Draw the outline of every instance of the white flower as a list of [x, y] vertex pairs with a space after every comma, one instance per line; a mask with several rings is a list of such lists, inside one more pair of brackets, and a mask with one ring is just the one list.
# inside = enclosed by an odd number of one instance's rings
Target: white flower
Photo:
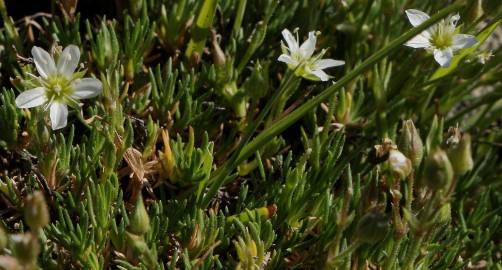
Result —
[[[436, 61], [443, 67], [448, 67], [450, 64], [453, 57], [453, 53], [458, 50], [474, 46], [478, 41], [474, 36], [465, 34], [458, 34], [456, 30], [456, 25], [460, 18], [459, 14], [455, 14], [441, 21], [437, 24], [424, 31], [407, 42], [405, 45], [414, 48], [424, 48], [432, 52]], [[411, 24], [415, 27], [419, 25], [430, 18], [429, 15], [421, 11], [413, 9], [409, 9], [405, 11]]]
[[317, 80], [326, 81], [331, 77], [322, 70], [324, 69], [344, 65], [344, 61], [329, 59], [319, 59], [325, 54], [325, 49], [317, 55], [313, 56], [316, 44], [316, 36], [314, 31], [310, 32], [307, 40], [299, 46], [298, 36], [296, 39], [288, 29], [283, 29], [282, 34], [288, 46], [282, 45], [283, 54], [279, 56], [278, 60], [287, 64], [290, 69], [295, 70], [296, 75], [312, 80]]
[[67, 105], [74, 106], [78, 104], [76, 100], [92, 98], [100, 94], [102, 90], [102, 82], [93, 78], [81, 78], [83, 74], [73, 73], [79, 64], [80, 52], [78, 47], [74, 45], [69, 45], [62, 51], [57, 60], [57, 66], [55, 59], [46, 51], [36, 46], [32, 48], [32, 53], [35, 65], [40, 77], [32, 75], [35, 79], [35, 83], [38, 87], [22, 92], [16, 99], [16, 105], [20, 108], [30, 108], [44, 105], [45, 110], [49, 109], [52, 129], [56, 130], [65, 127], [67, 123], [68, 110]]

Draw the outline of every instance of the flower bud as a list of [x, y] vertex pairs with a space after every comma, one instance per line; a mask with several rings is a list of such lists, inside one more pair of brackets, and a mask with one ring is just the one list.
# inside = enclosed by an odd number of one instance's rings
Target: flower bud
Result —
[[341, 123], [345, 123], [349, 122], [350, 118], [350, 114], [352, 103], [352, 95], [344, 90], [341, 90], [339, 97], [339, 100], [338, 105], [336, 108], [335, 114], [337, 121]]
[[0, 0], [0, 11], [2, 12], [6, 12], [7, 8], [6, 10], [6, 6], [4, 0]]
[[401, 134], [398, 141], [398, 147], [401, 152], [407, 157], [411, 160], [413, 167], [417, 168], [420, 164], [422, 160], [423, 156], [423, 143], [417, 130], [414, 125], [413, 120], [407, 120], [403, 122], [403, 126]]
[[132, 82], [134, 79], [136, 69], [133, 60], [129, 60], [126, 65], [125, 68], [125, 75], [126, 79], [128, 82]]
[[246, 116], [247, 112], [247, 104], [245, 100], [241, 94], [240, 90], [235, 81], [227, 83], [223, 86], [222, 93], [223, 95], [232, 107], [235, 113], [239, 118], [243, 118]]
[[24, 265], [32, 265], [36, 263], [37, 258], [40, 251], [40, 246], [37, 238], [33, 237], [31, 234], [17, 234], [12, 236], [12, 244], [13, 246], [12, 251], [14, 256]]
[[471, 150], [471, 138], [469, 134], [463, 134], [458, 144], [452, 145], [448, 151], [448, 156], [452, 166], [453, 170], [456, 175], [462, 175], [469, 171], [473, 169], [473, 162]]
[[36, 230], [45, 226], [49, 223], [49, 214], [46, 202], [44, 197], [40, 191], [37, 191], [32, 194], [28, 196], [25, 203], [24, 212], [24, 218], [29, 227], [33, 230]]
[[437, 219], [438, 223], [444, 224], [448, 223], [451, 219], [451, 204], [449, 203], [445, 203], [439, 210], [438, 216]]
[[255, 64], [250, 76], [248, 78], [244, 84], [243, 87], [248, 95], [253, 99], [257, 100], [263, 97], [268, 93], [269, 85], [269, 63], [266, 62], [262, 64], [258, 60]]
[[147, 252], [148, 247], [142, 235], [137, 235], [133, 233], [130, 233], [126, 231], [125, 234], [126, 242], [129, 248], [130, 247], [137, 254], [143, 254], [146, 250]]
[[136, 18], [140, 16], [144, 1], [140, 0], [136, 1], [130, 1], [129, 4], [129, 9], [132, 15]]
[[389, 230], [389, 221], [388, 217], [384, 214], [376, 211], [372, 211], [364, 215], [359, 221], [356, 228], [356, 234], [359, 240], [366, 243], [372, 244], [376, 243], [381, 240], [385, 237]]
[[412, 164], [410, 160], [398, 150], [393, 149], [389, 151], [389, 156], [388, 161], [390, 170], [397, 175], [402, 179], [406, 178], [411, 172], [412, 168]]
[[150, 227], [150, 222], [149, 217], [144, 205], [142, 195], [141, 197], [141, 193], [137, 198], [135, 206], [132, 213], [131, 212], [130, 222], [129, 226], [128, 231], [137, 235], [142, 235], [149, 231]]
[[442, 149], [438, 148], [430, 153], [425, 161], [424, 170], [422, 177], [422, 182], [427, 186], [432, 189], [447, 189], [450, 185], [452, 181], [453, 177], [453, 169], [451, 164], [446, 153]]

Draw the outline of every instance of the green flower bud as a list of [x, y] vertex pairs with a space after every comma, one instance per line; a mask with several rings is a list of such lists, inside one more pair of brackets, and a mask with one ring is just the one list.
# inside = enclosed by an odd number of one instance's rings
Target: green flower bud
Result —
[[34, 237], [30, 234], [16, 234], [11, 237], [12, 243], [12, 251], [14, 256], [24, 265], [31, 265], [35, 264], [39, 253], [40, 253], [40, 246], [37, 238]]
[[43, 195], [40, 191], [37, 191], [32, 194], [28, 196], [25, 203], [24, 212], [24, 218], [29, 227], [33, 230], [36, 230], [45, 226], [49, 223], [49, 214], [47, 206], [45, 199]]
[[389, 221], [388, 217], [384, 214], [376, 211], [373, 211], [366, 214], [361, 218], [357, 224], [356, 230], [356, 234], [359, 240], [366, 243], [372, 244], [376, 243], [381, 240], [385, 237], [389, 230]]
[[430, 153], [425, 161], [424, 170], [422, 177], [422, 182], [427, 186], [432, 189], [447, 189], [450, 185], [452, 181], [453, 177], [453, 169], [451, 164], [446, 153], [442, 149], [438, 148]]
[[345, 123], [349, 122], [350, 118], [350, 114], [352, 105], [352, 96], [350, 92], [346, 92], [343, 88], [339, 95], [339, 100], [338, 105], [336, 108], [335, 114], [337, 121], [341, 123]]
[[137, 254], [142, 254], [149, 249], [142, 235], [137, 235], [126, 231], [125, 234], [126, 240], [128, 247], [131, 247], [133, 251]]
[[6, 8], [4, 0], [0, 0], [0, 11], [2, 12], [6, 12]]
[[126, 65], [125, 68], [125, 76], [127, 81], [132, 82], [134, 78], [135, 72], [135, 65], [133, 61], [134, 60], [129, 60]]
[[403, 122], [403, 126], [401, 134], [398, 141], [398, 147], [401, 152], [407, 157], [411, 160], [413, 167], [417, 168], [420, 164], [422, 160], [423, 156], [423, 143], [417, 130], [414, 125], [413, 120], [407, 120]]
[[458, 144], [452, 145], [450, 149], [448, 149], [448, 156], [452, 166], [453, 170], [456, 175], [462, 175], [469, 171], [473, 169], [473, 162], [471, 150], [471, 138], [469, 134], [463, 134]]
[[129, 2], [129, 6], [131, 13], [136, 18], [140, 16], [142, 7], [143, 5], [143, 1], [141, 0], [137, 0], [139, 1], [131, 1]]
[[131, 213], [130, 222], [128, 230], [130, 232], [137, 235], [142, 235], [149, 231], [150, 227], [150, 223], [149, 216], [144, 205], [142, 196], [140, 195], [139, 195], [136, 201], [136, 203], [133, 212]]
[[438, 222], [444, 224], [448, 223], [451, 219], [451, 205], [450, 203], [446, 203], [440, 208], [437, 219]]
[[241, 91], [238, 87], [235, 81], [225, 83], [222, 87], [220, 91], [221, 95], [225, 98], [229, 105], [231, 105], [235, 113], [239, 118], [244, 118], [246, 115], [247, 111], [246, 105], [246, 101], [243, 96]]
[[269, 65], [268, 61], [263, 64], [258, 61], [254, 65], [254, 67], [251, 74], [246, 81], [243, 86], [243, 88], [247, 94], [253, 99], [257, 100], [263, 97], [268, 93], [269, 85]]
[[390, 170], [397, 175], [402, 179], [406, 178], [411, 172], [412, 168], [412, 164], [410, 160], [398, 150], [393, 149], [389, 151], [389, 155], [388, 160]]

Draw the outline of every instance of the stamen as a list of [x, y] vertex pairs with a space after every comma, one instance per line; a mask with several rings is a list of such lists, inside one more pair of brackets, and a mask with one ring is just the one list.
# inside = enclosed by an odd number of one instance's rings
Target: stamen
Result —
[[54, 86], [54, 91], [59, 95], [60, 94], [62, 89], [60, 85], [58, 84], [56, 84], [55, 88]]
[[45, 104], [43, 108], [44, 111], [47, 111], [50, 107], [52, 104], [54, 100], [54, 97], [50, 97], [52, 98], [46, 103]]

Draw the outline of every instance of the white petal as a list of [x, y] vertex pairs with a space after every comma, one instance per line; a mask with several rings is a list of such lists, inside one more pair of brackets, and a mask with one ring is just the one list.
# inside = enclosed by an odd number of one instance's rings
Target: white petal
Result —
[[297, 52], [299, 48], [299, 45], [297, 41], [290, 31], [288, 29], [284, 29], [282, 32], [282, 34], [287, 44], [290, 51], [293, 52]]
[[330, 77], [330, 76], [323, 71], [321, 70], [315, 70], [311, 72], [311, 73], [317, 77], [322, 81], [328, 81]]
[[47, 100], [45, 93], [45, 89], [42, 87], [38, 87], [33, 89], [25, 91], [18, 95], [15, 101], [17, 107], [20, 108], [30, 108], [38, 106], [43, 105]]
[[59, 58], [57, 65], [57, 69], [59, 73], [64, 75], [68, 78], [71, 78], [73, 73], [77, 67], [79, 62], [80, 56], [80, 51], [78, 47], [74, 45], [69, 45], [64, 49]]
[[312, 32], [309, 32], [309, 36], [307, 40], [304, 42], [302, 44], [300, 48], [300, 52], [304, 58], [309, 58], [313, 55], [315, 48], [317, 39], [314, 31], [310, 31]]
[[460, 18], [459, 14], [454, 14], [456, 15], [453, 15], [449, 17], [448, 18], [448, 22], [449, 22], [451, 26], [455, 27], [460, 19]]
[[331, 59], [320, 59], [315, 62], [314, 65], [313, 69], [316, 70], [324, 69], [332, 67], [340, 66], [345, 64], [345, 62], [343, 61]]
[[405, 44], [406, 46], [414, 48], [425, 48], [430, 47], [430, 43], [428, 38], [424, 34], [420, 34], [414, 37]]
[[31, 51], [38, 72], [43, 78], [47, 78], [50, 75], [56, 73], [56, 67], [54, 61], [54, 60], [50, 54], [46, 51], [39, 47], [34, 46]]
[[282, 54], [282, 56], [281, 54], [277, 60], [278, 60], [278, 61], [286, 63], [290, 65], [296, 66], [298, 65], [298, 61], [295, 60], [288, 55], [284, 54]]
[[437, 62], [442, 66], [440, 67], [448, 67], [450, 64], [453, 57], [453, 53], [451, 48], [448, 48], [443, 50], [435, 49], [434, 52], [434, 57]]
[[464, 49], [465, 48], [469, 48], [475, 45], [478, 41], [475, 36], [470, 35], [462, 34], [458, 34], [453, 37], [453, 46], [452, 46], [454, 50]]
[[53, 130], [59, 129], [65, 127], [67, 124], [68, 109], [66, 104], [58, 102], [53, 102], [50, 107], [50, 115], [51, 125]]
[[429, 15], [419, 10], [413, 9], [409, 9], [405, 11], [405, 12], [411, 24], [415, 27], [419, 25], [425, 21], [430, 18]]
[[78, 99], [86, 99], [94, 97], [102, 93], [102, 85], [101, 81], [93, 78], [84, 78], [82, 79], [76, 80], [72, 85], [72, 86], [74, 90], [72, 97]]

